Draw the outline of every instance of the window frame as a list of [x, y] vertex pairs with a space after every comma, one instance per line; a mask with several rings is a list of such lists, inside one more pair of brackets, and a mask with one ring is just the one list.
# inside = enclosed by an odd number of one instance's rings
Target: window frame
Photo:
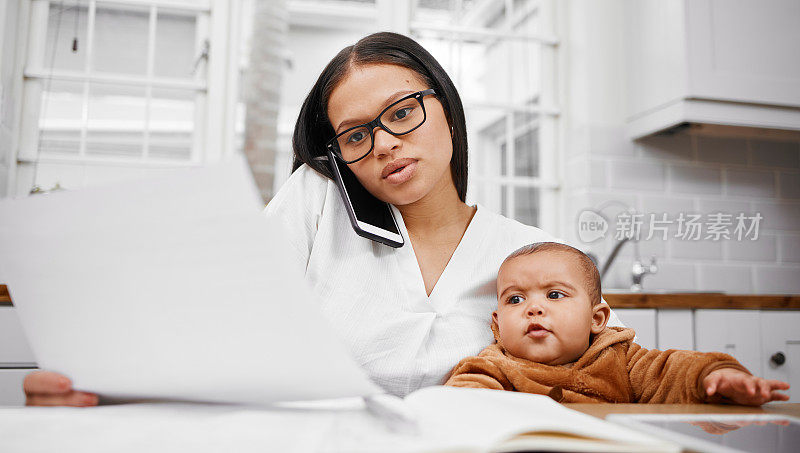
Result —
[[[514, 0], [498, 1], [486, 0], [479, 2], [460, 26], [435, 26], [411, 20], [404, 26], [410, 34], [433, 33], [452, 40], [454, 47], [459, 48], [466, 39], [488, 43], [517, 40], [534, 43], [541, 47], [539, 100], [533, 103], [512, 103], [501, 99], [492, 102], [463, 99], [465, 112], [476, 109], [499, 111], [496, 118], [505, 120], [505, 135], [497, 144], [506, 143], [504, 167], [506, 175], [495, 175], [481, 174], [482, 167], [478, 162], [486, 156], [473, 146], [470, 153], [470, 194], [474, 193], [477, 185], [482, 185], [481, 190], [487, 192], [497, 188], [504, 192], [502, 214], [515, 219], [515, 189], [523, 187], [533, 187], [538, 189], [539, 213], [536, 226], [554, 234], [560, 234], [559, 205], [561, 178], [558, 165], [560, 153], [559, 144], [561, 110], [557, 103], [558, 48], [560, 40], [555, 34], [557, 15], [555, 0], [529, 0], [522, 9], [515, 9]], [[538, 114], [539, 176], [513, 176], [515, 157], [515, 142], [524, 132], [515, 125], [514, 114], [533, 113]], [[541, 33], [528, 33], [516, 29], [533, 14], [540, 16]], [[500, 13], [505, 18], [496, 23], [500, 28], [487, 28], [487, 22]], [[462, 75], [459, 67], [453, 77], [457, 85], [461, 87]], [[508, 58], [508, 74], [513, 72], [513, 61]], [[414, 5], [407, 0], [409, 9]], [[404, 17], [414, 17], [410, 14]]]
[[[66, 164], [80, 166], [105, 165], [140, 169], [208, 165], [234, 152], [236, 108], [240, 75], [238, 47], [228, 44], [238, 42], [241, 0], [82, 0], [80, 6], [88, 8], [85, 46], [88, 51], [82, 72], [47, 67], [46, 52], [50, 4], [59, 4], [52, 0], [26, 0], [20, 10], [20, 18], [25, 24], [20, 28], [26, 31], [26, 43], [21, 61], [22, 90], [20, 110], [21, 117], [16, 146], [12, 150], [10, 175], [7, 193], [23, 195], [24, 188], [36, 184], [35, 168], [40, 164]], [[111, 83], [144, 88], [145, 127], [142, 138], [143, 144], [141, 154], [132, 157], [86, 155], [86, 115], [87, 91], [89, 83]], [[148, 52], [146, 73], [142, 75], [124, 75], [104, 72], [91, 69], [91, 54], [94, 26], [94, 14], [98, 6], [109, 6], [115, 9], [131, 8], [148, 13]], [[39, 153], [39, 141], [41, 134], [39, 125], [42, 94], [48, 80], [83, 83], [83, 112], [79, 153], [75, 155]], [[162, 88], [195, 91], [194, 112], [190, 157], [186, 159], [152, 158], [148, 155], [151, 125], [149, 116], [152, 90]], [[159, 10], [186, 12], [196, 15], [194, 59], [199, 56], [203, 48], [207, 49], [207, 55], [192, 78], [175, 78], [155, 76], [154, 71], [156, 24]]]

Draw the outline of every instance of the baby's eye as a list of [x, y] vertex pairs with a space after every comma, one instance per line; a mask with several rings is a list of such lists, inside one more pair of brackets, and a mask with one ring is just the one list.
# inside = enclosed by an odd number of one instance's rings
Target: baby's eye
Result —
[[523, 297], [518, 295], [514, 295], [509, 298], [508, 301], [509, 304], [516, 304], [520, 303], [524, 301], [524, 299]]
[[547, 297], [549, 299], [559, 299], [567, 296], [565, 294], [559, 291], [554, 290], [548, 292]]

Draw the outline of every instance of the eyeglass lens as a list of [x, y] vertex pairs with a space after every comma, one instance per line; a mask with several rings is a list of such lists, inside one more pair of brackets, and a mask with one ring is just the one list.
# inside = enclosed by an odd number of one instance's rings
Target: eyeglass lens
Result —
[[[409, 98], [392, 105], [380, 116], [380, 121], [384, 128], [394, 134], [404, 134], [421, 125], [425, 118], [425, 114], [420, 100], [416, 98]], [[343, 158], [348, 161], [356, 160], [369, 153], [373, 145], [373, 135], [367, 127], [363, 126], [349, 130], [337, 137], [338, 148]]]

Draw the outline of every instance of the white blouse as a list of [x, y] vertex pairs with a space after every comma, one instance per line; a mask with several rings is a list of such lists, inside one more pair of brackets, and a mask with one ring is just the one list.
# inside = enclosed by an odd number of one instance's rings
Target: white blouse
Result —
[[[321, 311], [371, 378], [390, 393], [403, 396], [425, 386], [441, 384], [445, 376], [460, 359], [476, 354], [494, 341], [490, 328], [491, 314], [496, 307], [495, 278], [500, 265], [507, 255], [521, 246], [534, 242], [557, 240], [541, 230], [498, 215], [479, 205], [465, 233], [430, 295], [426, 294], [423, 279], [400, 212], [392, 206], [406, 245], [396, 249], [356, 235], [350, 224], [348, 216], [335, 184], [306, 165], [294, 172], [265, 209], [265, 214], [279, 218], [289, 231], [288, 240], [296, 251], [310, 286], [319, 299], [314, 301], [293, 301]], [[609, 325], [622, 325], [613, 313]]]

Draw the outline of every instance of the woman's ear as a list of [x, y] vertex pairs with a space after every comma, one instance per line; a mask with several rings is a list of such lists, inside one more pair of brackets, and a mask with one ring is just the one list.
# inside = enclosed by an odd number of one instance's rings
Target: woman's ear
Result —
[[602, 303], [597, 304], [592, 307], [592, 318], [591, 333], [595, 335], [598, 334], [604, 330], [609, 319], [610, 315], [610, 307], [604, 302], [600, 302]]

